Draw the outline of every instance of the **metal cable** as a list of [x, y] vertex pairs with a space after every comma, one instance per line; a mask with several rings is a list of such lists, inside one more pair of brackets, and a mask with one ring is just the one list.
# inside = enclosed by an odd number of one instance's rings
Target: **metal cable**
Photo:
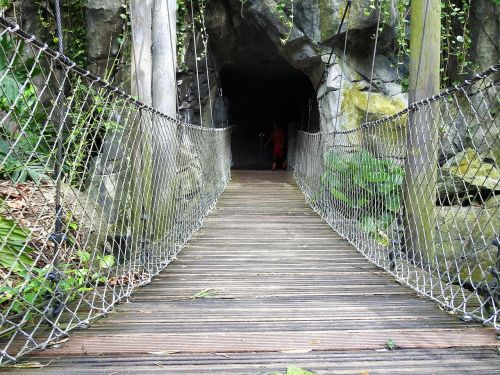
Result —
[[[0, 93], [5, 100], [0, 106], [0, 194], [4, 208], [1, 214], [0, 261], [0, 365], [15, 360], [34, 349], [43, 348], [76, 328], [86, 328], [96, 319], [109, 313], [117, 302], [127, 299], [136, 288], [147, 283], [173, 260], [215, 204], [230, 178], [230, 128], [220, 129], [205, 128], [177, 121], [145, 105], [79, 67], [61, 53], [52, 50], [4, 19], [0, 17], [0, 56], [10, 62], [0, 73]], [[163, 150], [171, 156], [172, 163], [161, 163], [164, 154], [154, 153], [157, 139], [176, 139]], [[52, 270], [57, 270], [58, 280], [49, 280]], [[67, 240], [55, 243], [53, 233]], [[161, 186], [168, 188], [159, 192], [154, 189]], [[160, 202], [159, 195], [169, 198]], [[54, 212], [56, 201], [60, 207]]]
[[[352, 4], [352, 0], [347, 0], [346, 6], [343, 13], [341, 21], [338, 28], [336, 36], [339, 36], [345, 20], [347, 14]], [[323, 80], [326, 74], [326, 67], [322, 74], [315, 89], [315, 93], [317, 94]], [[327, 68], [330, 64], [334, 53], [334, 47], [332, 47], [329, 56], [326, 66]]]
[[198, 5], [202, 22], [202, 26], [203, 30], [202, 36], [204, 48], [204, 55], [206, 74], [207, 79], [208, 95], [210, 112], [211, 126], [215, 127], [213, 115], [213, 108], [212, 95], [210, 77], [210, 73], [208, 63], [208, 35], [206, 30], [204, 13], [204, 9], [201, 9], [203, 2], [199, 2]]
[[199, 75], [198, 60], [197, 50], [196, 29], [195, 23], [194, 12], [193, 0], [190, 0], [191, 14], [192, 22], [193, 44], [194, 50], [195, 64], [196, 74], [197, 88], [197, 92], [199, 108], [200, 122], [200, 126], [203, 127], [203, 117], [201, 99], [201, 95]]
[[370, 76], [369, 89], [368, 93], [366, 110], [365, 117], [365, 122], [369, 121], [368, 120], [369, 111], [369, 107], [371, 96], [373, 85], [373, 77], [375, 65], [376, 56], [378, 44], [378, 40], [380, 28], [380, 24], [382, 11], [379, 9], [378, 13], [375, 38], [374, 45], [374, 47], [372, 57], [372, 63]]
[[[500, 313], [500, 241], [499, 237], [500, 213], [498, 194], [500, 186], [498, 123], [498, 113], [493, 109], [498, 107], [500, 82], [496, 74], [500, 67], [496, 65], [462, 84], [445, 90], [431, 98], [427, 98], [392, 116], [362, 124], [352, 130], [317, 133], [299, 132], [296, 145], [297, 151], [295, 178], [309, 203], [333, 228], [356, 247], [367, 259], [391, 273], [400, 281], [419, 293], [433, 299], [448, 310], [459, 314], [466, 320], [477, 320], [500, 329], [498, 318]], [[407, 142], [406, 134], [410, 115], [430, 132], [430, 124], [436, 123], [440, 130], [439, 149], [442, 156], [438, 163], [428, 154], [428, 163], [424, 163], [425, 172], [437, 171], [435, 212], [431, 215], [422, 211], [417, 225], [406, 224], [404, 206], [415, 202], [404, 202], [403, 182], [413, 176], [406, 176], [404, 167], [408, 149], [416, 146]], [[432, 249], [434, 254], [427, 265], [421, 261], [427, 254], [406, 247], [405, 234], [426, 226], [434, 230]], [[433, 179], [423, 179], [410, 192], [418, 198], [435, 190]]]

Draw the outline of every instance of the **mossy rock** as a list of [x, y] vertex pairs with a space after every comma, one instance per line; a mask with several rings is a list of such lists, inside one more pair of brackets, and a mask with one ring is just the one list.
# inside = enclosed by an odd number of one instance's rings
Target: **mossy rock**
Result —
[[479, 189], [500, 190], [500, 170], [494, 165], [484, 161], [481, 157], [475, 150], [469, 148], [454, 156], [445, 163], [442, 168], [443, 174], [449, 173], [452, 177], [461, 179], [466, 183]]
[[[357, 129], [364, 123], [367, 118], [369, 122], [393, 115], [401, 111], [406, 107], [406, 103], [399, 99], [389, 97], [379, 93], [370, 93], [366, 91], [361, 91], [363, 85], [356, 83], [344, 90], [341, 107], [342, 111], [345, 115], [345, 120], [341, 125], [339, 130], [346, 131]], [[362, 145], [377, 155], [398, 157], [404, 155], [406, 139], [406, 115], [393, 121], [358, 132], [354, 132], [348, 135], [348, 142], [352, 145]]]
[[484, 203], [484, 206], [487, 208], [495, 209], [494, 208], [500, 207], [500, 195], [496, 195], [491, 197]]
[[336, 31], [335, 30], [335, 25], [338, 29], [338, 22], [337, 17], [334, 11], [334, 5], [332, 0], [319, 0], [320, 22], [320, 29], [321, 33], [320, 34], [323, 41], [331, 38], [335, 35]]
[[449, 206], [449, 207], [436, 207], [436, 234], [435, 244], [436, 248], [437, 265], [442, 274], [447, 274], [452, 282], [459, 283], [470, 282], [475, 285], [482, 281], [491, 279], [488, 269], [496, 260], [497, 249], [491, 243], [500, 227], [500, 212], [496, 209], [489, 209], [478, 207]]
[[[318, 0], [320, 28], [320, 35], [323, 42], [328, 41], [336, 35], [346, 8], [346, 1], [342, 0]], [[360, 0], [352, 3], [351, 7], [346, 18], [341, 33], [348, 29], [346, 28], [359, 30], [368, 29], [374, 27], [377, 22], [378, 14], [374, 9], [367, 13], [365, 11], [370, 10], [371, 0]], [[390, 18], [383, 21], [387, 24], [392, 25], [396, 18], [395, 8], [392, 0], [390, 5], [391, 13]]]

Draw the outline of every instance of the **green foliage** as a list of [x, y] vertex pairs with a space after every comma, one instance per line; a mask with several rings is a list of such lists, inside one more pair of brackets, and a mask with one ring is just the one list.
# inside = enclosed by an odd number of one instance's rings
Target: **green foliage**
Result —
[[190, 30], [188, 20], [188, 4], [189, 2], [185, 0], [177, 0], [177, 30], [176, 28], [177, 36], [177, 58], [178, 66], [185, 69], [185, 61], [184, 63], [186, 49], [185, 36]]
[[277, 0], [275, 5], [271, 7], [277, 15], [279, 19], [285, 26], [288, 30], [286, 34], [282, 36], [280, 40], [283, 45], [287, 43], [293, 29], [294, 25], [294, 7], [293, 0]]
[[[298, 367], [296, 366], [291, 365], [287, 366], [287, 371], [285, 375], [315, 375], [315, 373]], [[283, 375], [282, 373], [274, 372], [269, 375]]]
[[7, 8], [11, 7], [13, 3], [13, 0], [0, 0], [0, 11], [5, 10]]
[[333, 151], [329, 151], [325, 156], [325, 170], [321, 178], [322, 185], [331, 195], [337, 201], [356, 215], [364, 231], [382, 245], [387, 246], [389, 239], [384, 230], [391, 224], [401, 207], [401, 189], [404, 179], [404, 168], [389, 159], [379, 159], [374, 157], [367, 151], [362, 150], [350, 155]]
[[[20, 42], [17, 46], [5, 33], [0, 39], [0, 77], [4, 77], [0, 83], [0, 111], [10, 113], [9, 124], [4, 124], [0, 130], [0, 178], [11, 178], [15, 183], [24, 182], [28, 177], [37, 182], [46, 177], [44, 173], [45, 167], [50, 151], [47, 140], [54, 135], [41, 131], [39, 126], [44, 120], [44, 114], [39, 110], [38, 99], [36, 89], [30, 78], [40, 75], [41, 71], [33, 58], [21, 56], [25, 45]], [[18, 134], [20, 129], [22, 134]]]
[[115, 114], [120, 112], [123, 101], [118, 98], [113, 98], [113, 102], [109, 100], [109, 92], [102, 88], [90, 87], [84, 81], [80, 80], [74, 83], [71, 95], [66, 99], [73, 104], [68, 115], [68, 121], [71, 122], [71, 131], [66, 134], [64, 138], [63, 148], [66, 154], [64, 168], [67, 182], [72, 184], [77, 187], [88, 172], [89, 159], [93, 153], [96, 144], [105, 137], [108, 132], [119, 131], [125, 127], [118, 122], [114, 120]]
[[40, 268], [30, 267], [30, 270], [25, 270], [16, 274], [24, 281], [15, 286], [5, 286], [0, 289], [0, 305], [4, 305], [9, 308], [11, 314], [19, 314], [25, 312], [29, 306], [34, 304], [42, 299], [47, 295], [53, 293], [53, 285], [46, 277], [49, 271], [49, 267]]
[[[35, 266], [33, 260], [26, 256], [26, 247], [21, 258], [23, 261], [23, 266], [16, 269], [11, 268], [20, 281], [12, 286], [7, 285], [0, 288], [0, 305], [4, 305], [4, 309], [9, 308], [11, 314], [19, 314], [24, 312], [28, 309], [30, 305], [38, 305], [43, 303], [54, 291], [56, 285], [46, 277], [52, 269], [52, 265], [47, 265], [41, 268]], [[107, 270], [113, 267], [116, 261], [114, 255], [95, 255], [83, 250], [79, 250], [66, 262], [59, 265], [58, 270], [62, 276], [57, 285], [59, 290], [63, 295], [66, 301], [72, 301], [81, 293], [93, 290], [95, 284], [103, 284], [107, 282], [107, 278], [103, 276]], [[26, 260], [24, 258], [30, 259], [30, 263]], [[0, 266], [4, 267], [3, 262]]]
[[42, 161], [39, 156], [34, 155], [30, 142], [23, 138], [22, 137], [15, 148], [11, 147], [10, 143], [5, 140], [0, 138], [0, 159], [3, 163], [0, 172], [0, 178], [9, 178], [15, 183], [22, 183], [29, 179], [30, 179], [36, 182], [49, 179], [45, 172], [45, 168]]
[[396, 345], [393, 339], [392, 338], [388, 338], [385, 345], [386, 349], [393, 350], [396, 348]]
[[471, 0], [443, 0], [441, 3], [441, 46], [442, 52], [441, 71], [442, 85], [447, 86], [458, 83], [459, 81], [463, 80], [472, 68], [469, 53], [472, 45], [471, 36], [471, 31], [469, 27], [470, 4]]
[[32, 108], [35, 103], [36, 96], [34, 86], [28, 81], [27, 88], [23, 89], [23, 84], [27, 81], [28, 77], [35, 77], [40, 74], [40, 70], [37, 66], [35, 61], [32, 57], [27, 58], [21, 55], [25, 47], [23, 41], [16, 46], [11, 38], [6, 33], [0, 37], [0, 76], [2, 79], [0, 82], [0, 89], [2, 94], [0, 98], [0, 109], [6, 111], [12, 107], [17, 119], [22, 120], [26, 119], [30, 114]]
[[19, 274], [34, 265], [34, 261], [28, 256], [34, 252], [32, 248], [28, 246], [29, 238], [29, 232], [18, 226], [14, 220], [8, 219], [0, 215], [0, 267]]
[[[211, 0], [198, 0], [193, 1], [193, 5], [194, 21], [191, 12], [191, 0], [177, 0], [177, 60], [178, 66], [182, 69], [187, 69], [185, 62], [186, 45], [189, 45], [189, 41], [186, 41], [186, 36], [193, 32], [193, 27], [196, 34], [201, 36], [204, 44], [208, 43], [208, 35], [205, 24], [205, 13], [207, 4]], [[205, 56], [206, 51], [202, 50], [200, 55], [195, 57], [198, 60], [202, 60]]]
[[[0, 214], [0, 267], [9, 279], [3, 280], [0, 289], [0, 308], [10, 314], [22, 314], [32, 305], [42, 305], [54, 291], [56, 285], [46, 277], [54, 269], [51, 264], [39, 265], [40, 259], [50, 257], [50, 253], [40, 258], [40, 251], [52, 251], [48, 248], [36, 249], [31, 246], [31, 232], [27, 229], [23, 228], [13, 220], [7, 218]], [[59, 290], [67, 301], [73, 300], [80, 293], [93, 290], [96, 284], [102, 284], [107, 282], [107, 278], [103, 276], [111, 268], [115, 265], [116, 261], [114, 255], [94, 254], [84, 250], [78, 250], [58, 265], [57, 270], [61, 276], [61, 280], [57, 284]], [[65, 251], [71, 251], [76, 241], [72, 234], [78, 230], [78, 223], [67, 220], [66, 225], [69, 231], [69, 243]]]

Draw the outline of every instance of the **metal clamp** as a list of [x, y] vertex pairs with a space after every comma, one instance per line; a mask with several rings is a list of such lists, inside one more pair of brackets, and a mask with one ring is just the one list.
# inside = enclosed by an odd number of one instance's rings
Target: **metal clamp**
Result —
[[53, 233], [49, 236], [49, 240], [51, 241], [55, 244], [59, 246], [66, 242], [68, 239], [66, 234], [64, 233]]

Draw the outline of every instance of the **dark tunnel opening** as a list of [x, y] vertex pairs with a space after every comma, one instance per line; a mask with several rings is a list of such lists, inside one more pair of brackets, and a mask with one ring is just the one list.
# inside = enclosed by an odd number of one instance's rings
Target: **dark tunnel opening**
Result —
[[220, 73], [224, 94], [229, 105], [230, 124], [234, 125], [232, 139], [233, 169], [271, 169], [273, 162], [273, 141], [271, 140], [265, 148], [264, 145], [271, 135], [274, 122], [285, 132], [285, 140], [283, 160], [278, 160], [278, 168], [284, 167], [283, 163], [288, 157], [292, 158], [295, 130], [301, 130], [317, 131], [319, 127], [319, 117], [316, 103], [310, 102], [314, 95], [314, 89], [309, 79], [306, 75], [290, 66], [287, 62], [275, 61], [257, 64], [237, 64], [225, 66]]

